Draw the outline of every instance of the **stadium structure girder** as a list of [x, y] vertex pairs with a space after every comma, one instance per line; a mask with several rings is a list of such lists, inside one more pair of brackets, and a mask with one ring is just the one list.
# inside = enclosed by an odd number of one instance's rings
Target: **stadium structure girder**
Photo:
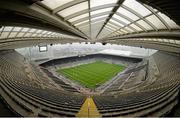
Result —
[[180, 14], [180, 10], [179, 5], [180, 7], [180, 1], [176, 0], [172, 1], [173, 0], [157, 0], [159, 1], [155, 0], [136, 0], [143, 3], [144, 3], [153, 7], [154, 8], [155, 8], [164, 13], [170, 17], [172, 19], [179, 25], [180, 25], [180, 19], [179, 15], [176, 14]]
[[28, 25], [28, 26], [33, 28], [34, 27], [42, 29], [46, 29], [58, 32], [62, 32], [61, 33], [70, 35], [75, 36], [82, 36], [82, 33], [81, 33], [75, 29], [66, 22], [65, 23], [61, 17], [59, 17], [51, 15], [50, 11], [47, 11], [49, 10], [43, 8], [39, 5], [32, 4], [30, 5], [25, 2], [24, 2], [21, 0], [13, 0], [5, 1], [7, 0], [2, 0], [0, 3], [1, 14], [2, 16], [0, 20], [1, 26], [5, 25], [6, 26], [24, 26]]

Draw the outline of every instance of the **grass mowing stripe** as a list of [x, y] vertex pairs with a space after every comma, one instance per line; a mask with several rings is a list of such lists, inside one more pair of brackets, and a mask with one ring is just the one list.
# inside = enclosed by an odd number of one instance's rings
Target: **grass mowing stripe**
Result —
[[101, 84], [115, 76], [117, 73], [125, 69], [125, 67], [121, 65], [117, 65], [103, 62], [99, 61], [96, 62], [82, 65], [81, 65], [74, 67], [62, 69], [57, 70], [57, 72], [58, 72], [65, 75], [68, 78], [79, 82], [79, 83], [84, 85], [90, 88], [95, 88], [97, 84]]
[[[74, 76], [72, 76], [70, 74], [67, 74], [67, 73], [63, 73], [68, 76], [68, 78], [72, 79], [72, 80], [75, 80], [79, 82], [84, 83], [86, 85], [86, 83], [92, 83], [85, 79], [82, 79], [82, 77], [80, 75], [78, 79], [74, 78]], [[72, 78], [73, 78], [73, 79]]]
[[[65, 72], [64, 70], [64, 74], [66, 74], [69, 78], [70, 76], [70, 79], [74, 78], [73, 79], [78, 81], [82, 79], [83, 80], [86, 82], [92, 83], [90, 82], [92, 81], [87, 80], [90, 79], [90, 77], [89, 76], [85, 76], [84, 74], [84, 76], [77, 73], [72, 73], [71, 71], [67, 71]], [[85, 78], [89, 78], [87, 79], [85, 79]], [[82, 74], [82, 73], [81, 72], [81, 74]]]

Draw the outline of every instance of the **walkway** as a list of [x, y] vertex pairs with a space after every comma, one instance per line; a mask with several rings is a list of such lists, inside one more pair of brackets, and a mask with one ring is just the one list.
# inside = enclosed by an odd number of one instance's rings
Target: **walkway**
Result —
[[85, 101], [80, 110], [76, 116], [77, 117], [101, 117], [101, 115], [100, 115], [96, 106], [92, 98], [90, 97], [88, 97]]

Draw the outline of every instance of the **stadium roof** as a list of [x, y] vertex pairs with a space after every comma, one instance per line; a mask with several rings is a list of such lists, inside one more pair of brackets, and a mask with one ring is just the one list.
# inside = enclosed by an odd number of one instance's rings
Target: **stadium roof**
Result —
[[[27, 44], [31, 44], [37, 41], [38, 43], [43, 42], [51, 43], [56, 42], [62, 43], [71, 42], [102, 42], [111, 43], [140, 46], [151, 47], [156, 44], [161, 45], [163, 50], [167, 45], [172, 47], [172, 51], [178, 52], [180, 43], [179, 39], [180, 35], [180, 26], [172, 19], [168, 13], [157, 7], [152, 5], [153, 7], [147, 4], [152, 1], [151, 0], [144, 2], [133, 0], [15, 0], [14, 4], [12, 1], [2, 0], [0, 2], [0, 6], [2, 13], [5, 17], [9, 18], [13, 17], [15, 19], [6, 19], [4, 20], [0, 19], [0, 22], [2, 26], [0, 30], [0, 37], [1, 41], [5, 43], [8, 41], [25, 41], [29, 40]], [[12, 14], [12, 10], [14, 16], [7, 16], [8, 14]], [[164, 2], [161, 2], [168, 4], [164, 0], [160, 0]], [[156, 46], [152, 48], [160, 48]]]
[[172, 20], [164, 14], [153, 8], [147, 5], [138, 2], [134, 0], [124, 0], [126, 1], [120, 0], [74, 0], [76, 1], [70, 0], [54, 0], [52, 3], [52, 0], [44, 0], [39, 3], [44, 6], [48, 9], [52, 11], [52, 14], [58, 15], [64, 18], [64, 20], [70, 23], [75, 27], [81, 31], [86, 35], [92, 39], [99, 39], [108, 37], [119, 36], [127, 34], [143, 32], [152, 31], [164, 30], [179, 29], [180, 27]]

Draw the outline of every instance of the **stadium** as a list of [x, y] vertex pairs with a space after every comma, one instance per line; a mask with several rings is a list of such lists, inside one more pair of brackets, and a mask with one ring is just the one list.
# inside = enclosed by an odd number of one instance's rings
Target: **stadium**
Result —
[[0, 97], [0, 117], [180, 117], [179, 93], [180, 85], [180, 6], [180, 1], [164, 0], [0, 0]]

